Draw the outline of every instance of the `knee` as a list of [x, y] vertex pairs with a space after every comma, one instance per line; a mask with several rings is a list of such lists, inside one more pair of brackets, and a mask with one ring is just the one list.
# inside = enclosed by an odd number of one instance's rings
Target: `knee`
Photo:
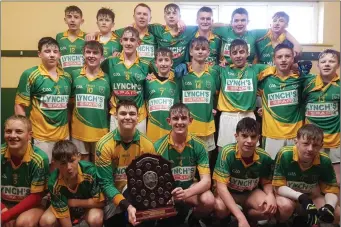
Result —
[[101, 210], [96, 210], [95, 212], [91, 212], [91, 215], [88, 216], [87, 221], [88, 225], [91, 227], [99, 227], [103, 226], [103, 211]]
[[33, 227], [38, 226], [38, 223], [35, 223], [33, 219], [30, 217], [24, 216], [26, 217], [21, 217], [19, 216], [16, 221], [15, 226], [18, 227]]
[[222, 219], [228, 216], [229, 214], [229, 212], [227, 208], [221, 200], [217, 199], [215, 199], [215, 204], [214, 206], [215, 214], [218, 219]]
[[54, 214], [42, 214], [44, 215], [40, 218], [39, 225], [41, 227], [51, 227], [55, 225], [56, 221], [56, 216], [55, 218]]
[[295, 207], [295, 203], [293, 202], [289, 199], [281, 197], [278, 197], [277, 200], [277, 209], [281, 220], [284, 221], [286, 221], [282, 219], [286, 219], [290, 217], [294, 211]]
[[210, 191], [203, 193], [200, 197], [200, 203], [201, 203], [200, 205], [208, 208], [212, 208], [213, 209], [215, 205], [215, 199], [213, 195]]
[[334, 224], [339, 224], [340, 222], [340, 207], [338, 206], [336, 206], [334, 213]]

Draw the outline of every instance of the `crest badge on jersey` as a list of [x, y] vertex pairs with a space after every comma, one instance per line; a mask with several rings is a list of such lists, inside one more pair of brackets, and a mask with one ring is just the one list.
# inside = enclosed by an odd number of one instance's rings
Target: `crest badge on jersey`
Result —
[[206, 86], [209, 90], [211, 87], [211, 82], [210, 81], [206, 81]]
[[65, 93], [69, 93], [69, 87], [68, 86], [64, 86]]
[[99, 93], [104, 94], [105, 88], [103, 86], [99, 86]]
[[170, 95], [173, 96], [175, 95], [175, 90], [174, 89], [170, 89]]

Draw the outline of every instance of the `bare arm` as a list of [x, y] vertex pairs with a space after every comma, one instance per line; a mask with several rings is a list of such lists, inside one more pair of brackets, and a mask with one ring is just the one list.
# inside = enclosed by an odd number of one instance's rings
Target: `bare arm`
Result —
[[211, 185], [211, 179], [210, 174], [203, 174], [205, 175], [200, 175], [200, 181], [189, 188], [184, 190], [186, 195], [186, 197], [185, 199], [190, 197], [194, 195], [198, 195], [204, 193], [204, 192], [209, 190]]
[[302, 51], [302, 47], [298, 41], [287, 31], [286, 32], [286, 38], [294, 45], [293, 50], [294, 48], [295, 55], [299, 55]]
[[25, 106], [21, 104], [15, 104], [14, 107], [14, 111], [15, 115], [19, 115], [26, 116], [25, 110]]
[[69, 199], [68, 202], [68, 206], [70, 207], [74, 207], [89, 208], [87, 209], [94, 208], [100, 208], [104, 207], [105, 204], [103, 200], [103, 202], [98, 202], [97, 199], [89, 198], [91, 199]]

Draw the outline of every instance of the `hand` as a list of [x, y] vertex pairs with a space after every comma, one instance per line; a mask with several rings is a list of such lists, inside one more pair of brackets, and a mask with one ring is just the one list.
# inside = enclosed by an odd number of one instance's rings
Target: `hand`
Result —
[[98, 35], [98, 32], [92, 32], [94, 33], [90, 33], [86, 34], [85, 39], [85, 41], [89, 41], [96, 40], [96, 36]]
[[219, 66], [223, 67], [223, 68], [227, 67], [225, 66], [228, 65], [226, 60], [224, 57], [222, 61], [221, 59], [220, 62]]
[[326, 223], [333, 223], [334, 219], [334, 209], [331, 205], [327, 204], [326, 204], [318, 210], [318, 216], [320, 220]]
[[262, 107], [261, 109], [260, 107], [257, 111], [257, 113], [261, 118], [263, 114], [263, 112]]
[[75, 200], [76, 199], [68, 199], [68, 206], [71, 207], [75, 207], [75, 202], [74, 204]]
[[298, 200], [302, 207], [306, 212], [308, 217], [307, 220], [307, 224], [311, 226], [319, 224], [318, 223], [318, 218], [317, 214], [318, 212], [316, 207], [312, 200], [305, 194], [303, 194], [299, 196]]
[[1, 210], [1, 214], [9, 210], [8, 209], [8, 208], [5, 207], [5, 208]]
[[217, 110], [213, 109], [212, 108], [212, 112], [215, 117], [217, 113]]
[[133, 225], [134, 226], [140, 224], [139, 222], [136, 222], [136, 208], [131, 205], [129, 205], [127, 209], [128, 215], [128, 219], [129, 223]]
[[180, 187], [178, 187], [174, 189], [171, 193], [172, 194], [175, 201], [185, 200], [187, 198], [186, 191], [187, 190], [184, 190]]
[[294, 63], [291, 67], [291, 71], [296, 74], [297, 74], [301, 73], [299, 72], [299, 68], [297, 63]]
[[153, 74], [151, 73], [149, 73], [146, 78], [147, 81], [153, 80], [152, 79]]
[[245, 218], [241, 220], [238, 220], [238, 227], [250, 227], [250, 226], [247, 220]]
[[273, 215], [276, 213], [277, 209], [277, 204], [275, 196], [272, 194], [268, 194], [270, 195], [266, 195], [262, 203], [258, 205], [260, 206], [258, 207], [264, 207], [265, 205], [265, 208], [262, 214]]
[[116, 57], [120, 55], [120, 52], [113, 52], [112, 55], [114, 57]]
[[181, 33], [185, 31], [186, 26], [184, 22], [185, 21], [179, 20], [178, 25], [177, 23], [178, 28], [178, 32]]

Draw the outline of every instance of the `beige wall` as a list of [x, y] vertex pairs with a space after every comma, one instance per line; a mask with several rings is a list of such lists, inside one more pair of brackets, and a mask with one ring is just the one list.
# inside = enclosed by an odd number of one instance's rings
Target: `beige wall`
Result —
[[[96, 14], [98, 9], [102, 7], [109, 7], [113, 9], [116, 15], [115, 23], [115, 28], [121, 28], [133, 22], [132, 16], [134, 7], [140, 2], [41, 2], [2, 2], [1, 13], [1, 44], [2, 50], [36, 50], [38, 40], [44, 36], [50, 36], [54, 37], [59, 32], [65, 31], [67, 27], [63, 20], [65, 7], [73, 4], [78, 6], [82, 9], [85, 21], [82, 27], [83, 30], [87, 32], [96, 30]], [[323, 18], [323, 43], [332, 45], [332, 47], [340, 51], [340, 2], [326, 2], [319, 5], [324, 8], [325, 12]], [[39, 58], [9, 58], [1, 57], [1, 83], [3, 88], [13, 88], [17, 86], [21, 74], [24, 70], [33, 66], [39, 63]], [[167, 3], [174, 2], [170, 0], [167, 2], [144, 2], [152, 8], [152, 22], [156, 22], [163, 23], [163, 8]], [[304, 46], [304, 51], [320, 51], [326, 48], [326, 46]], [[314, 67], [312, 72], [316, 73], [316, 67]]]

